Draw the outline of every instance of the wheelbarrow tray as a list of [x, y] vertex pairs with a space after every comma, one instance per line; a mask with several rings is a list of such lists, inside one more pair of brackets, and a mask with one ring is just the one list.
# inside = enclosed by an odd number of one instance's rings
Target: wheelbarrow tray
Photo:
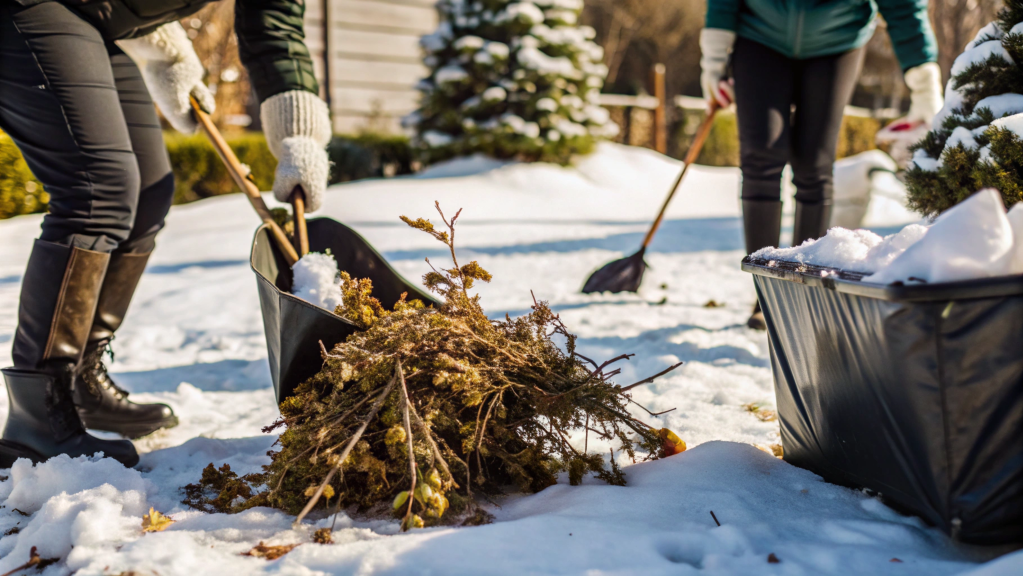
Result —
[[919, 515], [961, 541], [980, 544], [1023, 542], [1023, 275], [940, 284], [880, 285], [861, 282], [862, 274], [790, 263], [752, 260], [746, 257], [741, 268], [752, 273], [767, 325], [785, 460], [817, 473], [830, 482], [873, 490], [897, 508]]
[[[267, 225], [263, 225], [255, 232], [250, 257], [250, 265], [256, 276], [272, 380], [278, 403], [290, 396], [298, 385], [317, 373], [322, 367], [320, 343], [328, 350], [360, 329], [349, 321], [292, 295], [292, 270], [275, 243]], [[409, 300], [418, 299], [429, 305], [438, 305], [437, 301], [398, 274], [370, 244], [352, 229], [330, 218], [315, 218], [307, 221], [310, 251], [324, 253], [329, 250], [337, 262], [339, 270], [347, 272], [354, 278], [369, 278], [373, 284], [373, 295], [390, 310], [404, 292]]]

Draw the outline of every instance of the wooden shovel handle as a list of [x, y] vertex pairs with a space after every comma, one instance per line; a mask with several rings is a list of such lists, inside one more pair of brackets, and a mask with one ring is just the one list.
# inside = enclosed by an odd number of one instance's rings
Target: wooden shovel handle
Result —
[[667, 209], [674, 196], [678, 190], [689, 168], [697, 159], [712, 128], [714, 118], [720, 107], [715, 98], [711, 100], [707, 115], [701, 123], [689, 148], [683, 160], [683, 168], [675, 181], [656, 218], [644, 239], [642, 247], [647, 249], [662, 222]]
[[196, 118], [203, 131], [207, 135], [218, 155], [225, 164], [235, 183], [239, 186], [262, 221], [270, 227], [271, 233], [289, 265], [293, 265], [298, 261], [299, 257], [284, 231], [275, 221], [264, 201], [256, 184], [250, 179], [248, 171], [239, 161], [207, 114], [200, 106], [195, 97], [190, 97], [191, 105]]
[[291, 197], [291, 201], [293, 208], [295, 235], [298, 244], [297, 248], [299, 256], [305, 256], [309, 251], [309, 244], [308, 233], [305, 216], [305, 195], [302, 186], [296, 186], [293, 190]]

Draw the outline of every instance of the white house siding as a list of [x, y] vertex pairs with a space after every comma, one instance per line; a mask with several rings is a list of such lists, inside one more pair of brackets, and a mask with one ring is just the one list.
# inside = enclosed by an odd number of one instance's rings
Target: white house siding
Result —
[[335, 132], [354, 133], [364, 130], [400, 131], [400, 117], [417, 108], [418, 94], [413, 87], [426, 73], [418, 43], [420, 35], [434, 31], [437, 25], [437, 13], [434, 7], [435, 0], [306, 0], [305, 33], [321, 85], [321, 95], [325, 96], [323, 45], [323, 24], [324, 2], [330, 2], [330, 93]]

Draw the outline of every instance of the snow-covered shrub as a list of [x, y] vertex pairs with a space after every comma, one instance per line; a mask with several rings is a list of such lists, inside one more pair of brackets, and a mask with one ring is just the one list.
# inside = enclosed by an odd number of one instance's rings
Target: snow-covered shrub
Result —
[[415, 129], [417, 147], [424, 161], [431, 162], [474, 153], [483, 153], [494, 157], [566, 163], [573, 154], [590, 152], [597, 138], [614, 136], [619, 131], [597, 99], [607, 72], [601, 48], [592, 41], [596, 32], [590, 27], [576, 24], [584, 0], [440, 0], [437, 5], [441, 18], [438, 30], [420, 39], [430, 75], [417, 86], [422, 93], [420, 109], [405, 118], [405, 126]]
[[911, 208], [927, 215], [935, 215], [964, 200], [979, 189], [990, 187], [1000, 191], [1007, 207], [1023, 199], [1023, 0], [1007, 0], [998, 20], [985, 26], [954, 63], [945, 96], [945, 106], [934, 120], [931, 132], [915, 147], [914, 156], [907, 173], [908, 200]]

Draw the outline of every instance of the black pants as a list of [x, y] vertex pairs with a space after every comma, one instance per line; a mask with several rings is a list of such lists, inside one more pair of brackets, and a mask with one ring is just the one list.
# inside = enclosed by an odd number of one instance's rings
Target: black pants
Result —
[[174, 181], [159, 121], [137, 66], [114, 43], [105, 41], [96, 29], [58, 1], [23, 7], [8, 0], [0, 0], [0, 128], [14, 140], [32, 171], [50, 195], [49, 213], [43, 218], [41, 240], [103, 252], [150, 253], [173, 199]]
[[[744, 216], [757, 218], [757, 204], [775, 205], [780, 222], [781, 178], [786, 163], [792, 166], [797, 202], [814, 207], [830, 206], [833, 195], [833, 167], [844, 110], [850, 99], [861, 69], [864, 51], [859, 49], [835, 55], [799, 60], [791, 59], [761, 44], [739, 37], [735, 44], [732, 62], [739, 132]], [[765, 246], [778, 246], [781, 226], [773, 222], [747, 222], [747, 250], [751, 252]], [[804, 212], [810, 217], [825, 216], [830, 211], [809, 209]], [[767, 220], [773, 217], [773, 209], [762, 210]]]

